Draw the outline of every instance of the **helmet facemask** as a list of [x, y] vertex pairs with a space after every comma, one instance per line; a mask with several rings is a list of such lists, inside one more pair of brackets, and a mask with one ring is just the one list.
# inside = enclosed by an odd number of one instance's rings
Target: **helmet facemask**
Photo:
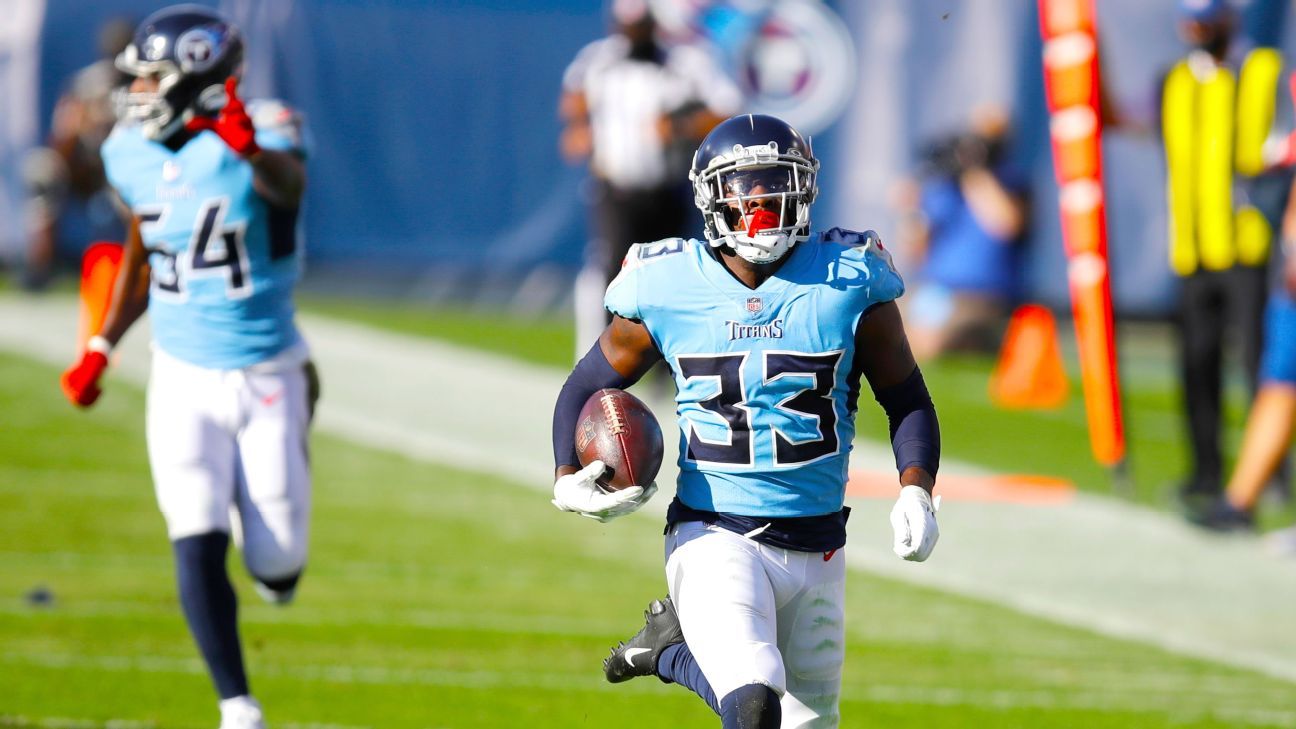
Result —
[[766, 145], [734, 146], [731, 151], [712, 160], [700, 174], [690, 173], [695, 192], [695, 204], [703, 212], [706, 237], [713, 247], [728, 245], [740, 257], [751, 263], [764, 264], [779, 260], [797, 243], [809, 237], [810, 208], [816, 194], [815, 177], [818, 165], [817, 160], [806, 160], [796, 149], [781, 153], [775, 141]]

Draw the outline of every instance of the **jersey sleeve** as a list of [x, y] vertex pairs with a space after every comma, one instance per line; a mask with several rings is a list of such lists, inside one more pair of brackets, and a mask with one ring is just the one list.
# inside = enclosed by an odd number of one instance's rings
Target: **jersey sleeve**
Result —
[[128, 136], [132, 130], [123, 122], [118, 122], [102, 144], [100, 150], [105, 176], [109, 185], [129, 208], [134, 204], [131, 188], [124, 176], [122, 160], [130, 153], [127, 149], [129, 142]]
[[608, 286], [604, 299], [604, 306], [611, 313], [624, 318], [638, 321], [642, 319], [638, 301], [639, 278], [642, 267], [640, 256], [642, 244], [633, 244], [628, 251], [621, 270]]
[[294, 153], [304, 158], [308, 156], [307, 136], [302, 116], [299, 112], [281, 101], [274, 99], [257, 99], [248, 102], [248, 111], [256, 131], [256, 144], [265, 149]]
[[858, 290], [863, 299], [862, 304], [863, 309], [899, 298], [905, 291], [904, 282], [877, 233], [871, 230], [860, 232], [834, 228], [824, 233], [823, 242], [843, 246], [838, 261], [836, 276], [838, 282]]

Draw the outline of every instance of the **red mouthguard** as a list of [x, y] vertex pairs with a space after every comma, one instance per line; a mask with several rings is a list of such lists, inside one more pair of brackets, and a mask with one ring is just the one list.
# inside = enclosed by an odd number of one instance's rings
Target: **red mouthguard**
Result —
[[749, 220], [747, 227], [747, 235], [754, 236], [764, 230], [778, 227], [779, 221], [779, 216], [770, 210], [760, 209], [751, 214]]

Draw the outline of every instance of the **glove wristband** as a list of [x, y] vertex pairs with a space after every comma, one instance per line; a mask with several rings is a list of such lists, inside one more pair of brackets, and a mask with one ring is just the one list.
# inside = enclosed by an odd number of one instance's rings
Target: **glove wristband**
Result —
[[86, 351], [95, 352], [102, 354], [106, 357], [110, 355], [113, 349], [113, 345], [105, 338], [99, 335], [94, 335], [87, 340], [85, 347]]

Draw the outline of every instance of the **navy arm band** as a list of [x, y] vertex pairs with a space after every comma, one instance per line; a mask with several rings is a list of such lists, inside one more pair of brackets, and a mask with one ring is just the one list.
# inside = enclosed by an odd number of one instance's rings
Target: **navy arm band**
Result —
[[575, 444], [575, 430], [580, 413], [586, 401], [597, 391], [604, 388], [624, 389], [635, 383], [638, 378], [627, 378], [613, 368], [597, 341], [592, 348], [575, 366], [561, 389], [555, 405], [552, 430], [552, 438], [556, 468], [566, 465], [580, 467]]
[[908, 468], [915, 466], [921, 467], [934, 477], [938, 469], [940, 457], [940, 435], [936, 412], [919, 367], [915, 367], [909, 377], [899, 384], [874, 391], [875, 398], [884, 409], [888, 417], [892, 445], [898, 471], [902, 473]]

